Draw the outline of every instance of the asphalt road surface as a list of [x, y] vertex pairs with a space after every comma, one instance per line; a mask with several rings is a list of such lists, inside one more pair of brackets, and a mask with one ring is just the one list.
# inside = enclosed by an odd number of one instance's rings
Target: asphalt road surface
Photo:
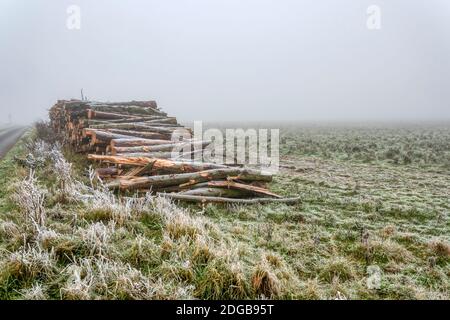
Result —
[[5, 127], [0, 126], [0, 159], [4, 157], [7, 153], [16, 143], [19, 140], [26, 130], [26, 127], [20, 126], [9, 126]]

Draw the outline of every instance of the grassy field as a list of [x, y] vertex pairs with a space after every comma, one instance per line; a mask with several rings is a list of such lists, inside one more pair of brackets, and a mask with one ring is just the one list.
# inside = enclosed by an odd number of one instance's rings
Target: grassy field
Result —
[[[293, 207], [281, 204], [240, 206], [174, 204], [159, 198], [118, 200], [95, 183], [91, 184], [85, 168], [89, 165], [80, 157], [64, 149], [64, 158], [57, 148], [35, 142], [33, 133], [18, 144], [0, 164], [0, 299], [158, 299], [189, 298], [212, 299], [252, 299], [263, 298], [286, 299], [450, 299], [450, 124], [417, 126], [318, 126], [308, 125], [283, 127], [281, 138], [282, 169], [269, 188], [285, 196], [300, 195], [303, 202]], [[34, 179], [27, 179], [30, 169], [13, 160], [14, 154], [24, 158], [29, 152], [36, 171]], [[371, 285], [375, 273], [380, 281]]]

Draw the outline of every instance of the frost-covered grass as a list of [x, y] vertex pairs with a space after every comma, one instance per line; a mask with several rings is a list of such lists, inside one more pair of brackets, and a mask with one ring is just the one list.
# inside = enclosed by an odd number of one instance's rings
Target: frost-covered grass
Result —
[[[302, 204], [291, 206], [280, 204], [245, 206], [208, 205], [204, 206], [177, 204], [151, 194], [141, 198], [118, 196], [105, 189], [92, 175], [82, 157], [47, 143], [22, 141], [0, 164], [0, 299], [218, 299], [450, 299], [450, 228], [449, 213], [450, 176], [438, 163], [428, 162], [426, 168], [413, 161], [409, 164], [379, 160], [366, 163], [357, 159], [316, 155], [312, 156], [286, 150], [281, 163], [285, 166], [270, 187], [273, 191], [287, 195], [298, 194], [302, 196]], [[372, 270], [381, 270], [380, 286], [367, 286]], [[15, 163], [12, 155], [24, 157], [28, 154], [34, 170]], [[437, 145], [442, 146], [441, 130], [436, 132]], [[297, 141], [305, 141], [299, 130]], [[386, 140], [376, 140], [377, 146]]]

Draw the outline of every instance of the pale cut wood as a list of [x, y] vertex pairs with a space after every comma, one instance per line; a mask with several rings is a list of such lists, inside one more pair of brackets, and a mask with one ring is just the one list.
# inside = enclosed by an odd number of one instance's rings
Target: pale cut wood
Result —
[[182, 150], [186, 149], [190, 147], [191, 150], [197, 146], [205, 147], [211, 143], [211, 141], [192, 141], [190, 142], [174, 143], [154, 145], [149, 145], [147, 146], [143, 145], [132, 147], [112, 147], [110, 152], [114, 155], [117, 154], [132, 153], [155, 152], [167, 151], [171, 151], [175, 149]]
[[96, 111], [99, 111], [117, 113], [122, 113], [126, 115], [154, 115], [167, 116], [167, 114], [166, 113], [153, 108], [145, 107], [134, 105], [127, 105], [129, 106], [121, 105], [99, 105], [95, 106], [90, 107]]
[[99, 168], [95, 170], [96, 175], [101, 178], [105, 178], [110, 177], [108, 178], [114, 177], [120, 174], [121, 172], [121, 170], [115, 167], [109, 167], [107, 168]]
[[[181, 200], [194, 201], [228, 202], [232, 200], [238, 201], [233, 203], [264, 203], [269, 200], [262, 197], [271, 197], [270, 202], [277, 200], [286, 200], [266, 189], [266, 184], [271, 181], [272, 176], [263, 174], [256, 170], [250, 170], [239, 167], [197, 162], [192, 159], [195, 154], [200, 153], [210, 142], [192, 141], [192, 129], [181, 126], [174, 117], [169, 117], [157, 107], [154, 101], [98, 102], [74, 100], [69, 101], [59, 100], [50, 111], [51, 124], [57, 134], [61, 135], [63, 142], [72, 146], [76, 152], [97, 152], [87, 156], [91, 161], [101, 161], [103, 167], [96, 169], [97, 176], [110, 182], [109, 187], [125, 190], [179, 192], [176, 196]], [[171, 141], [172, 134], [181, 128], [189, 133], [189, 140]], [[172, 153], [173, 148], [189, 151], [188, 159], [176, 159], [184, 155]], [[257, 196], [263, 199], [237, 199]], [[201, 144], [202, 148], [197, 148]]]
[[210, 181], [212, 182], [208, 182], [208, 186], [212, 187], [216, 187], [229, 188], [238, 190], [247, 191], [252, 193], [265, 195], [277, 198], [282, 198], [281, 196], [271, 192], [267, 189], [250, 185], [240, 183], [232, 181]]
[[120, 153], [115, 155], [117, 156], [138, 157], [154, 158], [169, 159], [175, 160], [178, 159], [193, 160], [195, 154], [203, 152], [201, 150], [199, 151], [194, 151], [182, 153], [163, 152], [135, 153]]
[[184, 191], [178, 194], [193, 196], [197, 196], [220, 197], [235, 198], [239, 197], [248, 196], [252, 194], [244, 191], [224, 188], [211, 188], [205, 187], [207, 188], [197, 188], [189, 190]]
[[141, 132], [122, 130], [111, 129], [107, 131], [121, 136], [122, 139], [130, 138], [133, 139], [141, 139], [160, 140], [170, 140], [171, 136], [168, 134], [164, 134], [152, 132]]
[[161, 119], [165, 119], [168, 117], [160, 116], [144, 116], [136, 117], [138, 116], [133, 116], [133, 118], [130, 118], [122, 116], [122, 118], [111, 120], [108, 121], [111, 123], [121, 123], [142, 122]]
[[170, 140], [171, 138], [171, 134], [166, 133], [150, 132], [125, 130], [115, 129], [109, 129], [108, 131], [112, 133], [115, 133], [123, 136], [127, 136], [137, 138], [154, 139], [163, 140], [167, 139]]
[[130, 120], [136, 118], [135, 116], [128, 115], [124, 115], [119, 113], [107, 112], [97, 111], [90, 109], [88, 111], [88, 119], [118, 119], [123, 121], [124, 120]]
[[133, 166], [145, 166], [149, 164], [153, 164], [152, 171], [164, 170], [176, 172], [191, 172], [202, 171], [212, 169], [222, 169], [227, 167], [223, 165], [211, 163], [198, 162], [190, 161], [176, 161], [165, 159], [160, 159], [140, 157], [127, 157], [121, 156], [99, 155], [89, 154], [88, 157], [89, 160], [97, 161], [101, 161], [107, 163], [122, 165]]

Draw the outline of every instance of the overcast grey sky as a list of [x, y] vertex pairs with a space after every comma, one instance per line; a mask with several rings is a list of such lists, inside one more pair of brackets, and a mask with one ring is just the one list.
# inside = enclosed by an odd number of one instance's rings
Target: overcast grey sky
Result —
[[[0, 91], [2, 118], [11, 112], [15, 119], [21, 118], [27, 121], [46, 116], [46, 110], [58, 99], [79, 98], [82, 87], [89, 99], [101, 100], [155, 99], [164, 110], [182, 120], [220, 121], [225, 120], [349, 120], [450, 119], [450, 0], [391, 0], [387, 1], [335, 0], [115, 0], [0, 0]], [[67, 7], [73, 4], [81, 8], [81, 30], [70, 30], [66, 27]], [[375, 4], [381, 8], [381, 30], [367, 29], [367, 7]]]

